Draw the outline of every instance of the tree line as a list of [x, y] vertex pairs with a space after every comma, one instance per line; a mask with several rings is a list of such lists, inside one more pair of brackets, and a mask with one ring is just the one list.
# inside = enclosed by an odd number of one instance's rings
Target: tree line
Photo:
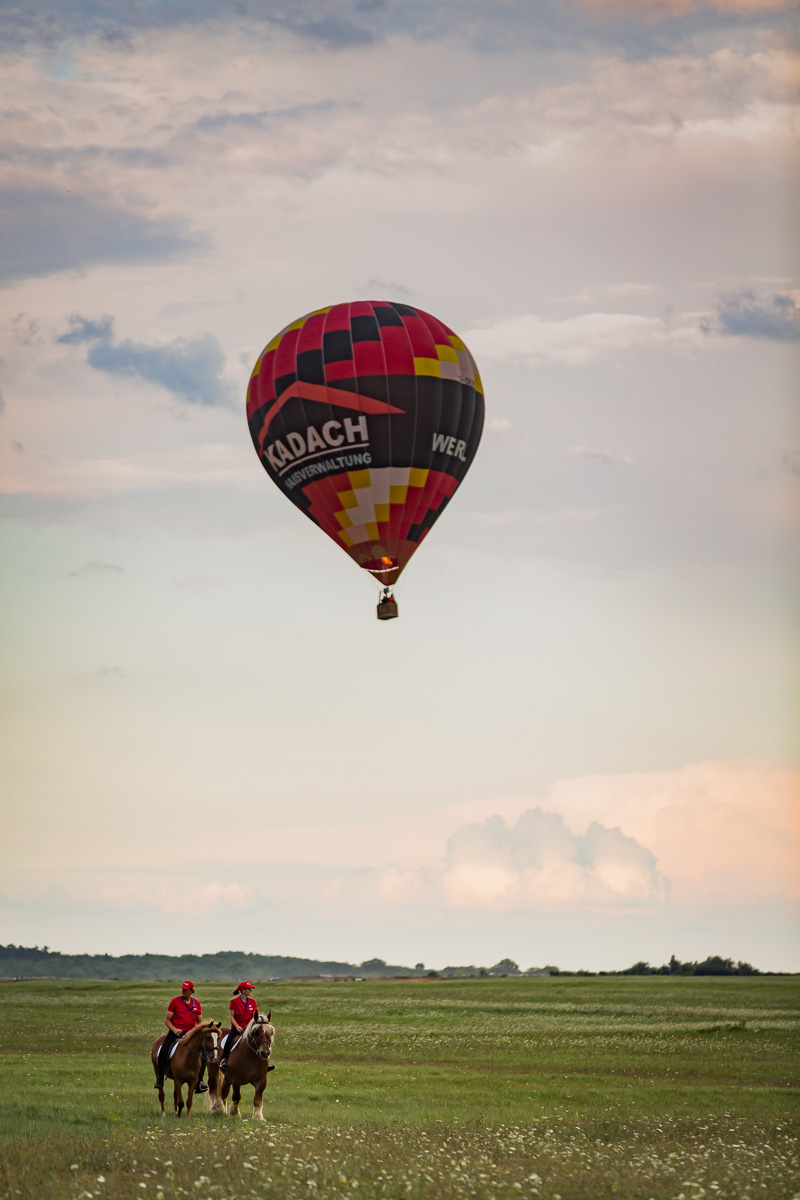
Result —
[[553, 965], [523, 969], [510, 958], [500, 959], [493, 967], [450, 966], [437, 970], [427, 969], [421, 961], [413, 967], [389, 964], [377, 957], [358, 964], [286, 956], [262, 955], [240, 951], [224, 951], [212, 954], [171, 956], [151, 954], [114, 956], [106, 954], [84, 955], [63, 954], [48, 947], [26, 947], [11, 944], [0, 947], [0, 979], [54, 978], [157, 982], [189, 978], [202, 981], [250, 978], [276, 980], [291, 978], [441, 978], [557, 976], [679, 975], [684, 976], [735, 975], [746, 976], [773, 973], [760, 971], [749, 963], [713, 955], [701, 961], [680, 961], [674, 955], [661, 967], [642, 960], [625, 969], [614, 971], [565, 970]]

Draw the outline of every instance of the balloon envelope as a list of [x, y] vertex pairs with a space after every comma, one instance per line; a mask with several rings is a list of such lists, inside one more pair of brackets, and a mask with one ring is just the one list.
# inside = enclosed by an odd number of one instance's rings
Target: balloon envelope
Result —
[[409, 305], [382, 301], [356, 301], [314, 311], [287, 326], [265, 347], [253, 370], [248, 389], [247, 415], [254, 446], [266, 471], [279, 488], [362, 567], [387, 586], [392, 585], [458, 488], [477, 450], [484, 419], [483, 389], [475, 363], [460, 337], [434, 317]]

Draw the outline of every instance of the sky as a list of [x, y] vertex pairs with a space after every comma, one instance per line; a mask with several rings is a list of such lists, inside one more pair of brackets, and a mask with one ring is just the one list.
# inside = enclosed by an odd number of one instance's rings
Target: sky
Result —
[[[543, 966], [599, 970], [720, 954], [775, 970], [799, 970], [798, 552], [800, 279], [794, 218], [799, 73], [788, 4], [762, 0], [222, 0], [177, 6], [164, 0], [27, 2], [3, 5], [0, 239], [0, 529], [4, 606], [0, 941], [78, 952], [205, 952], [227, 949], [361, 962]], [[271, 485], [252, 448], [243, 411], [248, 377], [263, 346], [290, 321], [320, 306], [357, 299], [400, 301], [433, 312], [467, 342], [485, 382], [487, 426], [471, 472], [399, 583], [400, 620], [375, 621], [375, 583]]]

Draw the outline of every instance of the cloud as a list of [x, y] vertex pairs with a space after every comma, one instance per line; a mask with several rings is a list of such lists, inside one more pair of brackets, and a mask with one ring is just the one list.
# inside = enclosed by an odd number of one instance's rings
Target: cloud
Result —
[[[385, 820], [357, 825], [269, 828], [270, 857], [273, 862], [312, 862], [352, 870], [333, 885], [337, 897], [394, 904], [420, 905], [435, 909], [485, 905], [489, 911], [568, 905], [605, 906], [661, 903], [669, 895], [670, 905], [716, 909], [739, 905], [784, 904], [800, 897], [800, 821], [797, 814], [800, 774], [761, 760], [708, 760], [674, 770], [591, 775], [565, 779], [548, 788], [541, 798], [463, 800], [441, 808], [414, 822]], [[249, 857], [261, 859], [257, 838]]]
[[176, 448], [147, 450], [124, 457], [92, 457], [51, 455], [45, 461], [34, 455], [26, 455], [8, 466], [0, 481], [0, 494], [51, 496], [85, 499], [195, 485], [259, 491], [263, 490], [263, 479], [253, 468], [252, 451], [248, 444], [203, 443]]
[[249, 907], [254, 896], [250, 888], [237, 883], [223, 884], [215, 881], [206, 884], [196, 885], [176, 883], [172, 886], [159, 888], [136, 882], [110, 883], [98, 889], [103, 901], [115, 907], [126, 909], [155, 909], [167, 915], [208, 915], [219, 912], [240, 911]]
[[91, 561], [77, 569], [68, 573], [68, 578], [75, 578], [82, 577], [93, 574], [116, 573], [121, 573], [124, 569], [117, 564], [100, 561]]
[[[125, 50], [136, 33], [149, 30], [177, 29], [190, 25], [194, 28], [203, 22], [214, 23], [221, 19], [230, 22], [246, 15], [251, 35], [262, 36], [270, 25], [281, 27], [299, 37], [334, 50], [371, 44], [376, 38], [372, 31], [352, 20], [349, 0], [295, 0], [291, 6], [270, 2], [260, 4], [251, 14], [242, 0], [195, 0], [190, 7], [177, 5], [168, 0], [153, 0], [144, 5], [121, 5], [107, 1], [74, 3], [69, 0], [50, 0], [46, 11], [38, 10], [24, 1], [3, 5], [0, 15], [0, 34], [7, 45], [34, 43], [53, 46], [67, 39], [94, 35], [103, 46], [116, 50]], [[66, 49], [52, 69], [61, 77], [69, 79], [71, 63]], [[381, 10], [385, 5], [373, 1], [355, 4], [356, 11], [367, 14]], [[287, 6], [293, 15], [285, 16]]]
[[71, 330], [57, 339], [60, 344], [80, 344], [96, 340], [109, 341], [113, 335], [113, 318], [106, 316], [96, 321], [89, 320], [74, 315], [70, 319]]
[[329, 112], [338, 107], [331, 99], [309, 103], [298, 104], [282, 109], [261, 109], [254, 111], [242, 111], [234, 112], [223, 110], [205, 115], [194, 122], [187, 128], [187, 132], [204, 132], [235, 129], [259, 131], [269, 124], [310, 115], [317, 115], [323, 112]]
[[610, 14], [622, 11], [626, 15], [641, 19], [661, 20], [672, 17], [700, 13], [706, 10], [729, 16], [748, 15], [760, 13], [774, 13], [793, 6], [794, 0], [577, 0], [584, 9], [602, 14]]
[[47, 275], [64, 270], [81, 268], [100, 262], [137, 262], [170, 259], [198, 245], [198, 239], [189, 235], [180, 221], [148, 218], [109, 200], [40, 187], [10, 188], [0, 197], [0, 282], [5, 283], [25, 278]]
[[171, 580], [178, 590], [202, 594], [210, 592], [224, 585], [224, 580], [218, 576], [193, 574]]
[[719, 332], [724, 335], [787, 342], [800, 341], [800, 308], [793, 293], [778, 293], [760, 297], [751, 291], [743, 292], [722, 297], [718, 304], [716, 322], [704, 325], [707, 332]]
[[468, 335], [469, 345], [478, 357], [490, 360], [521, 360], [532, 366], [554, 363], [576, 366], [586, 365], [605, 355], [628, 351], [639, 346], [668, 346], [683, 347], [702, 344], [701, 331], [694, 325], [688, 326], [636, 314], [595, 312], [561, 320], [546, 320], [532, 314], [503, 318], [482, 327], [473, 328]]
[[582, 445], [575, 445], [567, 449], [565, 453], [569, 457], [599, 461], [605, 463], [617, 462], [627, 464], [632, 464], [634, 460], [630, 456], [616, 454], [610, 451], [597, 448], [593, 448]]
[[600, 284], [588, 285], [584, 291], [575, 294], [559, 297], [562, 302], [596, 302], [599, 297], [606, 297], [615, 298], [625, 296], [649, 295], [662, 290], [660, 285], [648, 283], [641, 283], [632, 281], [604, 285]]
[[507, 824], [502, 815], [492, 815], [482, 822], [463, 825], [450, 835], [443, 863], [437, 868], [411, 868], [392, 864], [381, 870], [336, 877], [329, 886], [327, 900], [361, 902], [367, 894], [371, 901], [391, 907], [421, 907], [454, 911], [497, 912], [651, 908], [664, 902], [670, 885], [658, 868], [655, 856], [645, 847], [618, 829], [591, 822], [583, 835], [572, 833], [561, 814], [538, 807], [524, 811], [514, 822]]
[[162, 911], [168, 914], [186, 913], [204, 915], [219, 911], [239, 911], [247, 908], [251, 902], [252, 892], [248, 887], [235, 883], [225, 885], [214, 882], [204, 885], [183, 890], [159, 889], [158, 897]]
[[496, 417], [487, 419], [484, 426], [484, 432], [490, 435], [497, 436], [504, 436], [510, 432], [513, 427], [511, 422], [508, 418], [500, 417]]
[[411, 290], [404, 284], [371, 277], [366, 286], [366, 291], [370, 297], [377, 298], [384, 297], [392, 299], [410, 300], [412, 296]]
[[180, 338], [164, 345], [149, 345], [128, 340], [113, 344], [113, 320], [107, 316], [96, 322], [74, 314], [70, 319], [70, 331], [57, 339], [59, 343], [73, 345], [87, 343], [91, 346], [86, 359], [93, 368], [115, 376], [137, 377], [162, 386], [178, 398], [190, 404], [213, 407], [231, 405], [233, 398], [231, 385], [219, 377], [225, 363], [225, 356], [216, 338], [208, 333], [190, 341]]
[[[761, 760], [712, 760], [690, 764], [676, 771], [589, 776], [560, 782], [549, 789], [543, 802], [573, 824], [588, 819], [621, 825], [627, 832], [652, 850], [671, 882], [671, 900], [686, 904], [735, 904], [785, 901], [800, 897], [800, 822], [797, 815], [797, 798], [800, 793], [800, 774]], [[520, 806], [512, 805], [506, 814], [507, 818]]]
[[450, 838], [440, 886], [448, 908], [460, 909], [503, 910], [655, 904], [665, 899], [668, 883], [657, 869], [655, 855], [616, 828], [610, 830], [597, 822], [591, 823], [584, 835], [572, 834], [561, 815], [538, 808], [525, 812], [509, 827], [501, 816], [492, 816], [482, 823], [463, 826]]
[[346, 17], [338, 17], [331, 15], [324, 15], [316, 19], [280, 18], [275, 17], [271, 19], [298, 36], [316, 41], [331, 50], [370, 45], [376, 41], [375, 34]]

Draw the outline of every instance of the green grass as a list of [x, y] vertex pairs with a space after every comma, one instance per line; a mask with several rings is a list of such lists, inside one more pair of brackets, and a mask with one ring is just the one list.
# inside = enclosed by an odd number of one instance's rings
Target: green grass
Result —
[[[352, 983], [275, 983], [258, 987], [261, 1006], [272, 1006], [278, 1069], [269, 1076], [263, 1123], [212, 1117], [200, 1100], [190, 1121], [160, 1120], [148, 1053], [172, 991], [169, 986], [136, 983], [52, 982], [0, 984], [3, 1078], [0, 1100], [0, 1196], [176, 1200], [184, 1196], [221, 1198], [426, 1197], [652, 1198], [800, 1198], [796, 1136], [799, 991], [796, 979], [627, 977]], [[206, 1016], [224, 1017], [232, 986], [208, 984], [199, 991]]]

